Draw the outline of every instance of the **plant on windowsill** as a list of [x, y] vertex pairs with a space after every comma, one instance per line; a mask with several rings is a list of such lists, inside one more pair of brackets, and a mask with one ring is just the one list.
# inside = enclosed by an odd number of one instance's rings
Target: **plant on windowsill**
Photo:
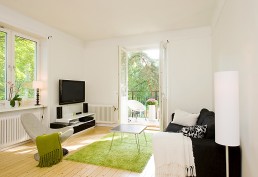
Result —
[[[9, 81], [8, 83], [9, 87], [9, 94], [8, 101], [10, 101], [10, 106], [15, 107], [16, 102], [16, 100], [18, 105], [16, 106], [20, 106], [21, 102], [22, 99], [18, 93], [19, 93], [19, 90], [21, 86], [21, 84], [19, 84], [16, 88], [16, 90], [14, 87], [14, 84], [13, 83]], [[16, 91], [15, 90], [15, 94], [13, 98], [14, 88]]]

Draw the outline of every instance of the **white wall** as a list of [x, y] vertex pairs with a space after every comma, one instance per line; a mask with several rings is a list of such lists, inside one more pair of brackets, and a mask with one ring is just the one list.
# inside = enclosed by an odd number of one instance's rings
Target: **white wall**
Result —
[[117, 106], [118, 80], [118, 46], [130, 48], [133, 47], [140, 47], [154, 45], [158, 46], [161, 41], [169, 40], [170, 42], [168, 50], [169, 86], [169, 116], [173, 112], [175, 108], [180, 108], [192, 112], [199, 112], [204, 107], [212, 109], [213, 105], [212, 92], [212, 76], [211, 53], [211, 41], [210, 30], [207, 26], [203, 28], [175, 31], [144, 35], [95, 41], [86, 43], [85, 48], [85, 70], [84, 77], [87, 82], [86, 90], [87, 96], [87, 102], [95, 104], [107, 104]]
[[[0, 6], [0, 23], [9, 25], [13, 28], [33, 34], [41, 39], [41, 74], [39, 79], [44, 80], [46, 84], [46, 88], [42, 92], [42, 97], [43, 103], [47, 105], [47, 116], [44, 121], [46, 123], [55, 121], [56, 117], [56, 106], [58, 106], [58, 79], [73, 79], [82, 80], [82, 77], [84, 69], [83, 60], [84, 46], [82, 41], [55, 29], [38, 22], [32, 19], [22, 15], [1, 5]], [[81, 104], [68, 107], [70, 106], [65, 106], [65, 111], [69, 108], [73, 111], [81, 111], [82, 105]], [[53, 38], [47, 39], [48, 36], [52, 36]]]
[[[54, 122], [56, 117], [56, 107], [60, 105], [58, 105], [59, 96], [58, 89], [58, 80], [61, 79], [79, 80], [83, 80], [84, 65], [83, 56], [83, 44], [81, 41], [74, 39], [70, 39], [62, 35], [55, 34], [51, 40], [50, 49], [49, 62], [48, 67], [49, 65], [48, 75], [49, 73], [49, 84], [48, 88], [49, 92], [48, 96], [50, 100], [49, 103], [50, 108], [51, 122]], [[77, 104], [65, 105], [63, 106], [63, 116], [77, 112], [82, 111], [82, 103]]]
[[213, 53], [213, 61], [214, 71], [231, 70], [238, 70], [240, 75], [240, 131], [241, 137], [242, 159], [242, 177], [257, 177], [258, 151], [258, 143], [257, 139], [258, 135], [258, 131], [257, 127], [258, 123], [258, 111], [257, 107], [258, 103], [258, 32], [258, 1], [254, 0], [226, 0], [224, 6], [218, 19], [214, 24], [212, 37], [213, 41], [212, 49]]

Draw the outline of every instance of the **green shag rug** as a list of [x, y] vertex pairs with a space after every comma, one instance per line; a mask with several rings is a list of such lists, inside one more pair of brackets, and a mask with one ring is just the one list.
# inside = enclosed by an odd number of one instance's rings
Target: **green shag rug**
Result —
[[123, 137], [123, 141], [121, 141], [121, 133], [115, 133], [113, 144], [111, 150], [109, 151], [111, 143], [113, 133], [109, 133], [109, 134], [105, 136], [98, 141], [84, 147], [78, 151], [72, 154], [65, 158], [67, 160], [75, 161], [77, 162], [93, 164], [95, 165], [108, 167], [126, 170], [141, 173], [143, 170], [152, 154], [152, 134], [145, 133], [146, 135], [147, 143], [146, 145], [145, 139], [143, 133], [139, 135], [140, 147], [140, 154], [138, 151], [134, 134], [128, 134], [124, 133]]

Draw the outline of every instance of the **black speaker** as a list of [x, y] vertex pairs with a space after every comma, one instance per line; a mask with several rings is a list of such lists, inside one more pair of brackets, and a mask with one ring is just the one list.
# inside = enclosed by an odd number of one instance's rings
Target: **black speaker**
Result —
[[88, 113], [88, 103], [83, 103], [83, 113]]
[[57, 119], [61, 119], [62, 117], [62, 107], [57, 107], [56, 111], [57, 115]]

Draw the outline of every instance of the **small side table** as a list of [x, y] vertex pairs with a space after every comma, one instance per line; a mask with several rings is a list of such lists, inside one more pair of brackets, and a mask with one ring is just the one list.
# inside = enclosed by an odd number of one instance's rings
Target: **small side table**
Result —
[[135, 136], [135, 138], [137, 146], [138, 152], [140, 152], [140, 148], [139, 135], [140, 134], [143, 132], [144, 134], [145, 140], [147, 144], [146, 136], [144, 130], [145, 130], [147, 126], [141, 125], [122, 124], [119, 124], [121, 125], [115, 127], [111, 129], [111, 132], [113, 132], [112, 141], [111, 140], [110, 151], [112, 147], [112, 146], [115, 133], [115, 132], [126, 133], [134, 134]]

